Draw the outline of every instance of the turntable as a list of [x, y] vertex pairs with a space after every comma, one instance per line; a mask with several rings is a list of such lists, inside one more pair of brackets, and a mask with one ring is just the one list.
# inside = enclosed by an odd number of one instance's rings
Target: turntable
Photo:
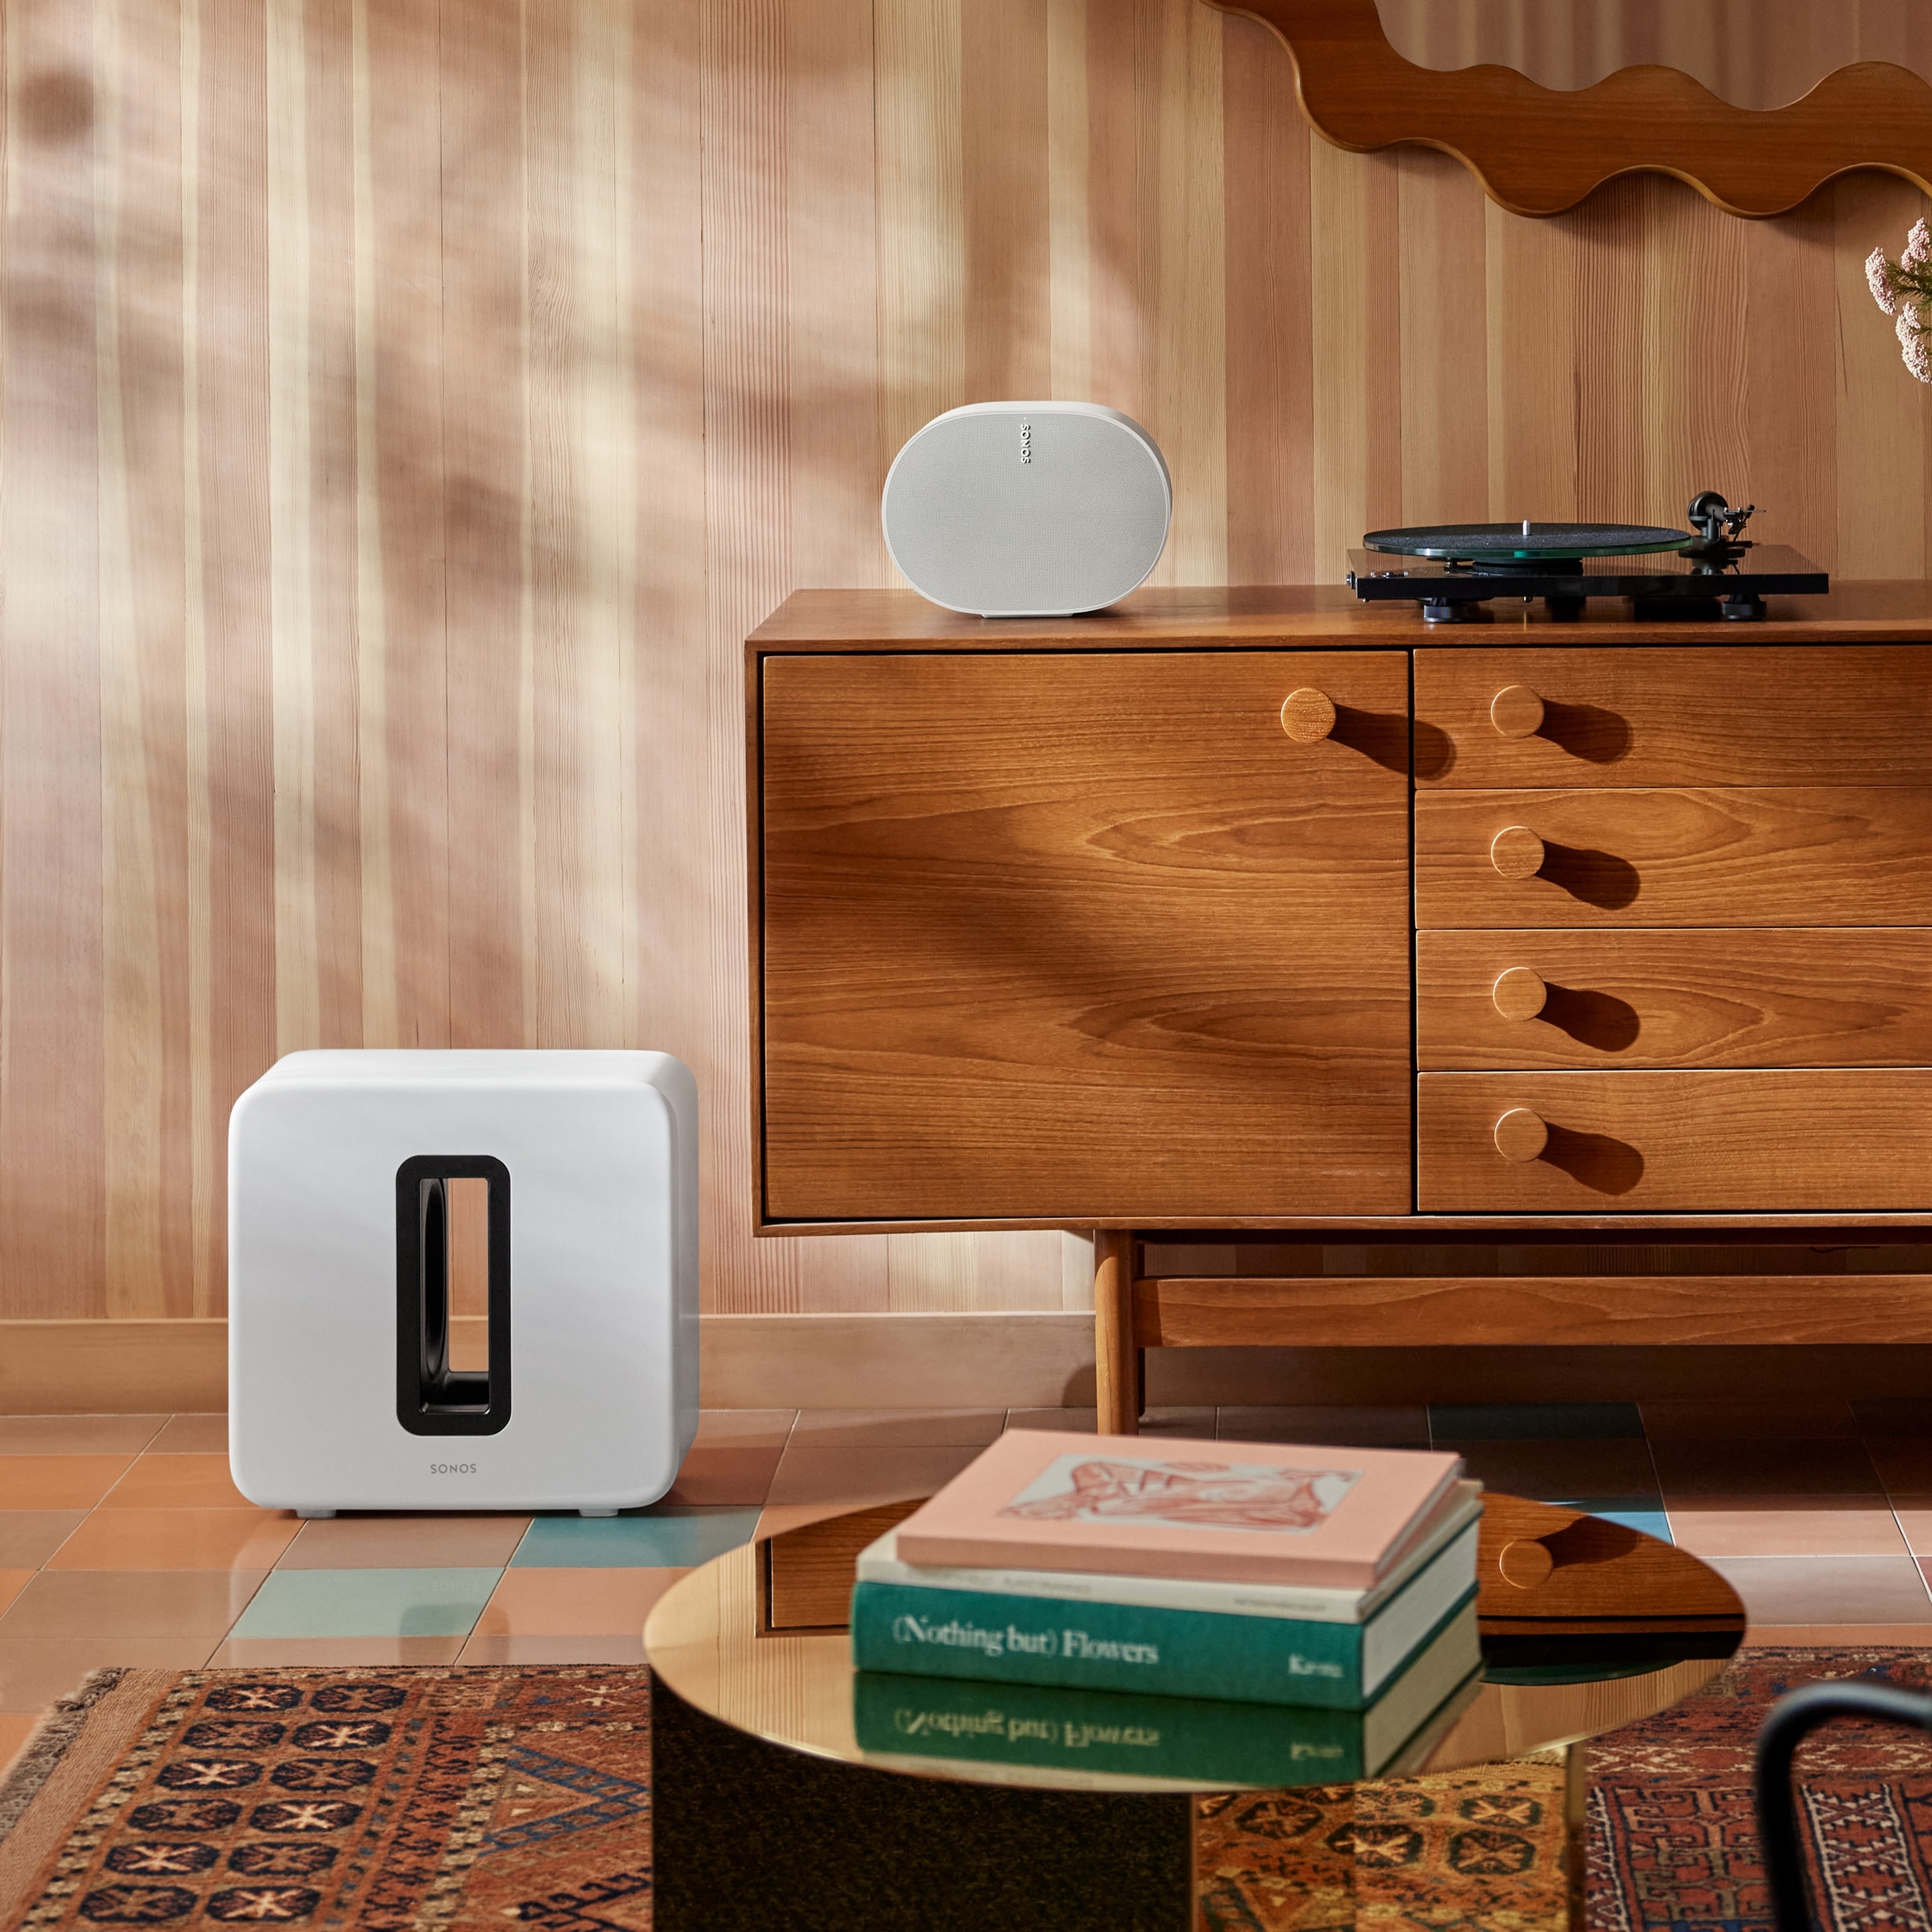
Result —
[[[1733, 509], [1718, 492], [1703, 491], [1688, 506], [1689, 530], [1642, 525], [1569, 523], [1474, 524], [1370, 532], [1349, 556], [1348, 585], [1364, 602], [1416, 602], [1429, 623], [1487, 622], [1491, 599], [1542, 598], [1552, 621], [1576, 620], [1591, 597], [1629, 598], [1637, 619], [1761, 620], [1766, 595], [1820, 595], [1829, 590], [1828, 573], [1786, 546], [1754, 544], [1739, 534], [1756, 506]], [[1397, 566], [1383, 561], [1391, 555], [1415, 560]]]

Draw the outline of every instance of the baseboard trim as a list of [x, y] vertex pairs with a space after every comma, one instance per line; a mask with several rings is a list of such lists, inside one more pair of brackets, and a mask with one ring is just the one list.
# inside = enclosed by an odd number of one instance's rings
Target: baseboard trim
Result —
[[[1092, 1317], [1081, 1312], [712, 1314], [701, 1318], [701, 1401], [712, 1408], [935, 1408], [1091, 1405], [1094, 1398]], [[214, 1412], [226, 1408], [226, 1324], [224, 1319], [140, 1320], [0, 1320], [0, 1414]]]
[[[1932, 1382], [1932, 1346], [1675, 1347], [1203, 1347], [1148, 1351], [1147, 1398], [1156, 1408], [1218, 1405], [1350, 1406], [1708, 1399], [1714, 1390], [1746, 1400], [1918, 1397]], [[707, 1315], [701, 1318], [701, 1400], [707, 1407], [913, 1408], [1089, 1406], [1094, 1402], [1093, 1317], [1081, 1312]], [[0, 1320], [0, 1414], [218, 1412], [226, 1408], [226, 1322], [218, 1320]]]

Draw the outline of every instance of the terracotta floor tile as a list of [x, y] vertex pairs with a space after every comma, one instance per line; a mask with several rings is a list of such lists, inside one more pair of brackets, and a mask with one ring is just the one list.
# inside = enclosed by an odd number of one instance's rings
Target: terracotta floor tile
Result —
[[508, 1570], [494, 1591], [476, 1625], [476, 1634], [505, 1636], [598, 1636], [615, 1631], [641, 1632], [646, 1616], [659, 1597], [688, 1570], [682, 1568], [556, 1569], [526, 1568]]
[[166, 1415], [92, 1415], [0, 1416], [0, 1456], [38, 1455], [131, 1456], [141, 1452], [167, 1422]]
[[1697, 1496], [1787, 1495], [1880, 1497], [1883, 1488], [1862, 1442], [1836, 1437], [1737, 1442], [1663, 1438], [1650, 1444], [1662, 1489], [1667, 1501]]
[[1646, 1433], [1652, 1439], [1741, 1440], [1769, 1438], [1852, 1437], [1861, 1432], [1845, 1401], [1799, 1402], [1672, 1399], [1642, 1401], [1638, 1405]]
[[1932, 1594], [1910, 1556], [1712, 1557], [1705, 1559], [1737, 1589], [1753, 1624], [1892, 1624], [1932, 1621]]
[[225, 1635], [263, 1581], [266, 1570], [106, 1571], [66, 1570], [40, 1571], [0, 1618], [0, 1642], [46, 1638], [140, 1637], [170, 1638], [206, 1636], [210, 1642]]
[[1006, 1427], [1007, 1412], [1003, 1408], [914, 1410], [838, 1408], [800, 1412], [791, 1441], [800, 1448], [881, 1444], [984, 1447], [994, 1439]]
[[50, 1558], [86, 1518], [88, 1513], [83, 1510], [34, 1511], [0, 1511], [0, 1565], [12, 1568], [38, 1568]]
[[218, 1509], [94, 1511], [46, 1561], [50, 1570], [206, 1570], [226, 1568], [257, 1570], [272, 1568], [296, 1534], [299, 1524], [292, 1514]]
[[457, 1661], [463, 1664], [553, 1665], [590, 1664], [644, 1665], [645, 1657], [640, 1633], [552, 1636], [478, 1634], [467, 1640]]
[[13, 1601], [39, 1572], [34, 1569], [0, 1569], [0, 1611], [3, 1610]]
[[76, 1688], [91, 1671], [112, 1666], [158, 1669], [198, 1667], [207, 1661], [214, 1640], [205, 1636], [172, 1638], [103, 1637], [0, 1640], [0, 1711], [38, 1712]]
[[526, 1514], [384, 1515], [349, 1515], [302, 1522], [274, 1567], [280, 1570], [362, 1568], [500, 1567], [508, 1562], [532, 1520]]
[[10, 1454], [0, 1456], [0, 1508], [8, 1511], [83, 1509], [93, 1508], [131, 1466], [132, 1454]]
[[1890, 1500], [1908, 1550], [1916, 1556], [1932, 1556], [1932, 1494], [1907, 1492], [1894, 1493]]
[[165, 1453], [143, 1455], [102, 1499], [100, 1507], [109, 1509], [219, 1508], [254, 1509], [257, 1507], [242, 1494], [231, 1480], [226, 1454]]
[[1007, 1411], [1005, 1426], [1008, 1429], [1024, 1429], [1094, 1433], [1097, 1430], [1097, 1412], [1094, 1408], [1022, 1408]]
[[1428, 1412], [1420, 1404], [1387, 1406], [1224, 1406], [1219, 1410], [1217, 1432], [1220, 1440], [1322, 1444], [1381, 1446], [1426, 1448], [1430, 1444]]
[[694, 1448], [783, 1448], [800, 1412], [790, 1408], [773, 1409], [702, 1409]]
[[660, 1499], [665, 1505], [692, 1507], [736, 1506], [753, 1507], [763, 1504], [783, 1451], [781, 1448], [694, 1447], [688, 1454], [670, 1490]]
[[910, 1448], [898, 1445], [807, 1447], [795, 1442], [785, 1450], [766, 1499], [766, 1512], [783, 1505], [812, 1504], [821, 1515], [830, 1504], [854, 1510], [874, 1503], [931, 1494], [974, 1460], [978, 1451], [970, 1446]]
[[1838, 1506], [1833, 1498], [1711, 1497], [1672, 1503], [1667, 1510], [1672, 1540], [1698, 1556], [1890, 1556], [1906, 1547], [1892, 1510], [1880, 1504], [1863, 1508]]
[[1932, 1495], [1932, 1436], [1904, 1436], [1890, 1437], [1868, 1436], [1864, 1444], [1885, 1490], [1895, 1497], [1903, 1494]]
[[1752, 1624], [1748, 1627], [1743, 1642], [1747, 1647], [1832, 1647], [1896, 1646], [1924, 1648], [1932, 1648], [1932, 1622], [1892, 1624]]
[[39, 1714], [33, 1713], [0, 1713], [0, 1781], [40, 1720]]
[[228, 1417], [224, 1414], [190, 1414], [172, 1416], [148, 1447], [148, 1454], [202, 1454], [226, 1456], [228, 1447]]
[[1436, 1448], [1460, 1454], [1465, 1459], [1467, 1474], [1481, 1480], [1488, 1488], [1509, 1494], [1553, 1501], [1595, 1496], [1641, 1497], [1657, 1493], [1657, 1483], [1647, 1444], [1640, 1438], [1566, 1438], [1542, 1440], [1523, 1438], [1476, 1442], [1438, 1440]]
[[1212, 1406], [1166, 1406], [1149, 1408], [1141, 1418], [1139, 1434], [1155, 1438], [1178, 1437], [1195, 1441], [1213, 1441], [1216, 1433], [1218, 1410]]
[[280, 1638], [230, 1639], [219, 1645], [208, 1660], [212, 1667], [269, 1668], [286, 1666], [437, 1666], [455, 1663], [465, 1642], [460, 1636], [441, 1636]]

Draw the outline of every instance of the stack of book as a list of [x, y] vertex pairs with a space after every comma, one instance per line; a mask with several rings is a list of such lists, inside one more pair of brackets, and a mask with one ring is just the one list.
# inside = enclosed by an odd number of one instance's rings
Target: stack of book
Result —
[[860, 1559], [850, 1610], [859, 1742], [873, 1754], [1178, 1780], [1276, 1785], [1392, 1774], [1420, 1763], [1472, 1696], [1480, 1664], [1474, 1598], [1480, 1492], [1454, 1456], [1423, 1452], [1010, 1432]]

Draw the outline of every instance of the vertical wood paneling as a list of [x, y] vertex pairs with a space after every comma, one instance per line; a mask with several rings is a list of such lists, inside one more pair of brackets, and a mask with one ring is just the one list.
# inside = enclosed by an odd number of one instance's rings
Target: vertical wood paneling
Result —
[[1037, 0], [968, 0], [960, 10], [959, 98], [963, 269], [964, 400], [976, 400], [1046, 397], [1052, 389], [1051, 128], [1048, 9]]
[[98, 254], [100, 245], [94, 35], [91, 8], [28, 0], [7, 14], [4, 283], [0, 290], [4, 446], [0, 448], [0, 572], [4, 600], [0, 647], [0, 1265], [22, 1315], [104, 1314], [104, 881]]
[[1665, 178], [1627, 179], [1547, 223], [1504, 215], [1447, 157], [1346, 154], [1312, 138], [1294, 104], [1292, 64], [1262, 28], [1186, 0], [583, 0], [18, 1], [4, 16], [0, 489], [0, 1313], [146, 1316], [219, 1312], [226, 1112], [278, 1052], [301, 1045], [664, 1045], [698, 1070], [706, 1107], [705, 1295], [718, 1309], [1079, 1307], [1090, 1293], [1085, 1244], [1064, 1234], [750, 1240], [741, 637], [794, 585], [889, 583], [876, 492], [899, 442], [939, 410], [998, 394], [1090, 397], [1138, 415], [1162, 441], [1178, 486], [1167, 581], [1333, 580], [1366, 525], [1457, 514], [1676, 516], [1706, 484], [1763, 505], [1763, 528], [1846, 575], [1918, 574], [1928, 560], [1928, 406], [1864, 291], [1860, 263], [1875, 243], [1896, 250], [1923, 200], [1890, 178], [1849, 177], [1775, 222], [1739, 224]]
[[1466, 171], [1448, 155], [1418, 148], [1398, 154], [1400, 413], [1401, 524], [1422, 524], [1482, 514], [1488, 505], [1488, 370], [1485, 352], [1483, 203], [1466, 194]]
[[1227, 314], [1236, 321], [1226, 335], [1228, 577], [1232, 582], [1306, 582], [1315, 574], [1314, 475], [1305, 454], [1312, 448], [1315, 385], [1310, 256], [1311, 145], [1299, 117], [1280, 114], [1277, 105], [1294, 85], [1292, 62], [1283, 44], [1257, 21], [1224, 16], [1222, 130]]
[[[538, 964], [524, 898], [524, 827], [532, 817], [520, 733], [525, 698], [524, 622], [528, 561], [523, 539], [526, 500], [525, 160], [523, 122], [524, 56], [522, 14], [517, 0], [478, 0], [460, 34], [440, 38], [440, 176], [443, 184], [444, 300], [440, 351], [445, 396], [446, 588], [445, 626], [453, 673], [448, 684], [450, 1044], [463, 1048], [521, 1045]], [[381, 638], [380, 549], [370, 554], [369, 620]], [[620, 568], [635, 551], [634, 518], [609, 548]], [[394, 930], [388, 894], [365, 892], [385, 932]], [[631, 430], [614, 396], [608, 434], [628, 446]], [[365, 823], [380, 832], [387, 789], [372, 800]], [[614, 154], [602, 160], [602, 179], [614, 182], [621, 170]], [[609, 512], [619, 514], [632, 493], [627, 476]], [[372, 676], [383, 678], [383, 650], [368, 652]], [[386, 866], [386, 851], [364, 850], [364, 865]], [[610, 86], [628, 92], [628, 75], [613, 74]], [[608, 189], [599, 205], [610, 218]]]
[[1089, 222], [1090, 115], [1088, 85], [1088, 0], [1047, 0], [1046, 67], [1051, 300], [1051, 394], [1055, 399], [1090, 400], [1093, 397]]

